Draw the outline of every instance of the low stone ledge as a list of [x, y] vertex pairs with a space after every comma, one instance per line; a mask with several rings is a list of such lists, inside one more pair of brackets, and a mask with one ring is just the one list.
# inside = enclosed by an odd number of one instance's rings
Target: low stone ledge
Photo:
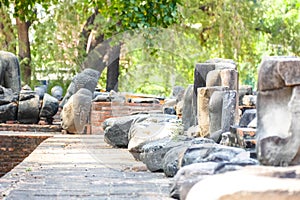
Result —
[[60, 134], [61, 130], [62, 130], [60, 125], [47, 125], [29, 124], [0, 124], [0, 132], [3, 131], [8, 131], [25, 132], [50, 132], [52, 133], [59, 132]]

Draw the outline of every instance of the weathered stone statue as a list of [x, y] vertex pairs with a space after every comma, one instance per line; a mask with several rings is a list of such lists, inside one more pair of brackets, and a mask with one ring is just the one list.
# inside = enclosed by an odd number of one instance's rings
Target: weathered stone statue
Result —
[[100, 72], [96, 70], [88, 68], [86, 68], [80, 73], [75, 76], [72, 81], [68, 88], [65, 96], [60, 104], [60, 107], [63, 107], [67, 102], [72, 95], [76, 93], [79, 89], [84, 88], [88, 89], [92, 93], [93, 93], [97, 84], [100, 74]]
[[91, 106], [92, 100], [93, 95], [91, 91], [85, 88], [80, 88], [75, 94], [71, 96], [69, 100], [64, 106], [61, 112], [62, 126], [62, 128], [70, 133], [83, 133], [86, 124], [87, 124]]
[[299, 122], [300, 118], [300, 58], [294, 57], [265, 57], [260, 66], [258, 81], [257, 112], [257, 156], [260, 162], [265, 165], [281, 166], [294, 165], [300, 164], [300, 126]]
[[23, 88], [20, 93], [18, 107], [18, 120], [20, 123], [29, 124], [34, 124], [38, 123], [39, 119], [40, 100], [38, 99], [40, 98], [38, 94], [30, 89], [29, 87], [23, 87]]
[[237, 110], [238, 102], [238, 74], [235, 63], [231, 60], [225, 59], [213, 59], [203, 63], [197, 63], [195, 70], [195, 75], [194, 88], [197, 88], [197, 115], [200, 137], [212, 137], [215, 141], [219, 141], [222, 133], [229, 131], [231, 125], [237, 124], [237, 118], [238, 114]]
[[4, 87], [0, 86], [0, 123], [4, 123], [7, 121], [12, 121], [16, 120], [17, 116], [17, 109], [18, 95], [14, 93], [13, 92], [11, 89], [8, 89]]
[[19, 93], [21, 89], [20, 73], [20, 69], [18, 60], [16, 56], [10, 52], [0, 51], [0, 85], [6, 88], [8, 88], [12, 89], [13, 92]]
[[197, 123], [197, 117], [196, 115], [197, 111], [198, 110], [194, 109], [194, 105], [196, 105], [196, 103], [194, 100], [194, 93], [193, 89], [194, 89], [193, 85], [189, 85], [185, 92], [183, 96], [183, 100], [182, 115], [182, 120], [184, 127], [185, 132], [187, 130], [191, 127], [196, 125]]

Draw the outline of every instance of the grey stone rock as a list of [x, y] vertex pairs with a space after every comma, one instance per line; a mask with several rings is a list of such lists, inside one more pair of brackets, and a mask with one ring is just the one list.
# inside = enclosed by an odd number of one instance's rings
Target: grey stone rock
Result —
[[99, 78], [100, 74], [100, 72], [93, 69], [87, 68], [82, 71], [82, 72], [77, 74], [73, 79], [68, 88], [66, 94], [60, 104], [60, 107], [63, 107], [67, 102], [72, 95], [76, 93], [79, 89], [83, 88], [87, 89], [93, 94]]
[[12, 102], [7, 104], [1, 105], [0, 106], [0, 123], [5, 123], [7, 121], [13, 121], [17, 120], [17, 114], [18, 106], [16, 102]]
[[300, 67], [300, 58], [290, 57], [268, 57], [263, 60], [259, 71], [257, 105], [257, 155], [260, 162], [265, 165], [281, 166], [292, 165], [296, 165], [300, 163], [300, 136], [299, 119], [300, 107], [299, 103], [300, 93], [300, 83], [299, 79]]
[[144, 120], [140, 122], [136, 122], [130, 129], [129, 134], [129, 138], [128, 149], [130, 152], [133, 148], [134, 149], [144, 142], [147, 142], [167, 137], [173, 137], [179, 135], [183, 133], [183, 126], [176, 120], [176, 116], [175, 115], [151, 114], [149, 117]]
[[54, 97], [46, 93], [45, 92], [43, 99], [43, 101], [40, 113], [40, 117], [43, 117], [48, 119], [52, 119], [53, 116], [57, 113], [59, 106], [58, 100]]
[[163, 170], [164, 174], [168, 177], [174, 177], [177, 172], [179, 169], [179, 161], [180, 155], [182, 155], [191, 144], [192, 143], [185, 143], [177, 147], [175, 147], [169, 150], [165, 155], [162, 162]]
[[18, 110], [18, 120], [20, 123], [29, 124], [34, 124], [38, 123], [39, 119], [39, 114], [40, 104], [39, 95], [37, 95], [34, 91], [26, 90], [21, 90], [19, 99]]
[[194, 91], [196, 98], [197, 96], [197, 88], [202, 87], [206, 87], [206, 85], [207, 75], [210, 71], [215, 70], [215, 64], [211, 63], [197, 63], [195, 67], [194, 74]]
[[237, 110], [238, 101], [237, 94], [236, 90], [228, 90], [230, 91], [225, 91], [223, 97], [222, 117], [222, 123], [221, 121], [222, 131], [225, 132], [230, 131], [230, 127], [237, 124], [238, 122], [238, 108]]
[[62, 101], [63, 89], [61, 86], [57, 86], [57, 85], [51, 88], [51, 95], [56, 98], [56, 99], [60, 101], [61, 99]]
[[211, 71], [207, 74], [206, 81], [206, 87], [219, 86], [223, 85], [222, 84], [222, 81], [220, 75], [221, 70], [216, 70], [216, 69]]
[[179, 136], [175, 137], [167, 137], [162, 139], [151, 141], [141, 145], [140, 152], [141, 152], [139, 157], [142, 162], [147, 166], [148, 170], [152, 172], [163, 171], [163, 161], [164, 157], [169, 150], [175, 147], [181, 146], [185, 144], [186, 143], [191, 143], [192, 138], [188, 138], [185, 136]]
[[[300, 199], [300, 192], [299, 167], [287, 167], [283, 168], [277, 167], [253, 166], [248, 166], [238, 170], [208, 177], [195, 184], [190, 190], [186, 198], [191, 200], [200, 198], [207, 199], [273, 199], [271, 198], [280, 199]], [[217, 188], [217, 189], [212, 192], [212, 188]], [[226, 186], [223, 184], [226, 183]]]
[[243, 103], [243, 97], [246, 95], [253, 95], [253, 90], [252, 86], [248, 85], [240, 85], [239, 88], [238, 92], [239, 94], [239, 105], [242, 105]]
[[3, 105], [8, 104], [12, 102], [17, 102], [18, 100], [18, 95], [15, 93], [13, 93], [12, 89], [7, 88], [0, 86], [0, 105]]
[[81, 88], [73, 95], [71, 97], [67, 103], [66, 103], [61, 112], [62, 126], [62, 128], [70, 133], [83, 133], [86, 123], [87, 125], [89, 115], [90, 113], [92, 97], [92, 92], [85, 88]]
[[180, 167], [180, 162], [182, 158], [182, 156], [188, 147], [195, 144], [201, 144], [210, 143], [214, 144], [215, 142], [212, 140], [205, 138], [193, 138], [195, 139], [186, 141], [178, 146], [170, 149], [165, 155], [162, 161], [163, 169], [164, 172], [167, 177], [172, 177], [176, 174]]
[[171, 187], [170, 193], [170, 197], [177, 199], [186, 199], [186, 197], [189, 191], [193, 186], [194, 185], [201, 180], [209, 176], [214, 174], [215, 170], [219, 165], [219, 163], [213, 162], [206, 162], [204, 163], [197, 163], [186, 166], [181, 168], [177, 173], [174, 178], [173, 184]]
[[250, 122], [256, 117], [256, 109], [247, 109], [243, 114], [240, 120], [239, 125], [241, 127], [247, 127]]
[[209, 124], [209, 135], [221, 129], [222, 129], [222, 121], [223, 103], [223, 98], [225, 94], [225, 91], [215, 91], [210, 98], [208, 106]]
[[197, 183], [213, 175], [218, 174], [226, 173], [227, 172], [239, 170], [248, 165], [256, 165], [258, 164], [257, 160], [252, 159], [247, 155], [242, 152], [241, 154], [237, 154], [237, 156], [228, 161], [224, 162], [223, 161], [219, 162], [214, 162], [210, 161], [201, 163], [196, 163], [182, 167], [177, 173], [174, 178], [174, 182], [171, 188], [170, 196], [174, 198], [181, 199], [186, 199], [187, 195], [192, 187]]
[[255, 117], [247, 126], [247, 128], [257, 128], [257, 117]]
[[174, 107], [164, 107], [163, 112], [163, 114], [176, 115], [176, 111]]
[[242, 105], [249, 106], [256, 106], [257, 98], [257, 96], [255, 95], [244, 95], [242, 101]]
[[279, 89], [288, 86], [300, 85], [300, 81], [298, 78], [300, 75], [300, 69], [299, 65], [300, 58], [294, 57], [275, 56], [271, 57], [265, 57], [260, 65], [258, 79], [258, 90], [261, 91]]
[[103, 125], [104, 131], [104, 138], [105, 142], [113, 146], [114, 147], [123, 148], [127, 148], [128, 146], [129, 140], [129, 136], [128, 136], [130, 128], [131, 128], [132, 124], [139, 120], [145, 119], [148, 115], [142, 114], [138, 114], [140, 115], [124, 116], [125, 117], [110, 118], [104, 121]]
[[35, 93], [39, 95], [41, 101], [44, 97], [44, 95], [47, 91], [47, 86], [45, 85], [39, 85], [41, 86], [36, 86], [34, 89]]
[[184, 125], [184, 129], [185, 131], [189, 129], [191, 127], [196, 125], [197, 123], [197, 113], [196, 115], [197, 110], [196, 103], [192, 102], [195, 100], [194, 96], [195, 96], [193, 88], [193, 85], [189, 85], [185, 92], [183, 96], [183, 100], [182, 115], [182, 121]]
[[230, 147], [217, 144], [213, 144], [210, 143], [206, 144], [199, 144], [190, 146], [185, 152], [180, 162], [182, 167], [193, 163], [208, 162], [222, 162], [229, 161], [237, 155], [243, 152], [245, 152], [245, 150], [240, 148]]
[[20, 69], [19, 63], [17, 57], [13, 54], [9, 52], [1, 51], [0, 52], [0, 85], [1, 85], [6, 88], [10, 88], [15, 93], [19, 93], [21, 89]]
[[184, 95], [185, 89], [184, 87], [180, 86], [174, 86], [172, 92], [172, 97], [176, 99], [177, 102], [181, 101]]

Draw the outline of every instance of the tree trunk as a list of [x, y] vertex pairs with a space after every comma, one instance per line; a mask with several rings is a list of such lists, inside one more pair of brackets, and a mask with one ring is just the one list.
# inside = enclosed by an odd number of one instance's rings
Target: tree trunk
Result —
[[84, 59], [90, 51], [91, 51], [99, 44], [104, 41], [104, 36], [103, 34], [99, 34], [92, 30], [96, 30], [97, 29], [97, 25], [95, 25], [95, 19], [98, 14], [98, 9], [96, 8], [95, 7], [94, 12], [87, 20], [80, 34], [80, 39], [78, 47], [79, 47], [79, 56], [78, 56], [80, 60], [84, 60]]
[[24, 82], [29, 85], [30, 85], [31, 81], [31, 70], [30, 61], [31, 63], [30, 47], [29, 36], [28, 31], [30, 24], [29, 22], [25, 22], [18, 18], [17, 17], [16, 21], [18, 33], [18, 46], [19, 50], [18, 54], [20, 59], [20, 66], [22, 73]]
[[16, 52], [15, 37], [13, 28], [10, 17], [9, 16], [8, 11], [4, 9], [4, 7], [0, 8], [0, 20], [1, 18], [0, 25], [0, 49], [10, 52], [15, 54]]
[[118, 89], [118, 85], [119, 69], [119, 57], [111, 63], [107, 68], [107, 72], [106, 87], [106, 91], [108, 92], [112, 90], [116, 91], [117, 93]]

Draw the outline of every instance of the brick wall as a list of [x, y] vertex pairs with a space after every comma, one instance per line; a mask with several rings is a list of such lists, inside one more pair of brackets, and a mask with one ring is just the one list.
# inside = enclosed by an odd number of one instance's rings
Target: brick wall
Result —
[[[102, 126], [103, 121], [109, 118], [114, 117], [119, 117], [129, 115], [134, 113], [143, 112], [153, 112], [162, 111], [162, 104], [140, 103], [126, 103], [104, 102], [93, 102], [92, 104], [90, 120], [85, 132], [88, 134], [99, 134], [103, 133]], [[7, 131], [30, 132], [61, 132], [61, 126], [59, 125], [60, 121], [60, 110], [54, 117], [54, 125], [25, 124], [12, 123], [10, 124], [0, 123], [0, 131]]]
[[35, 134], [28, 135], [24, 134], [26, 135], [9, 134], [1, 133], [0, 136], [0, 177], [12, 169], [26, 158], [41, 142], [50, 137], [52, 137], [49, 135], [33, 135]]
[[87, 133], [93, 134], [97, 134], [102, 133], [103, 129], [102, 128], [102, 123], [107, 119], [113, 117], [119, 117], [129, 115], [134, 113], [143, 112], [149, 112], [162, 111], [162, 106], [161, 104], [141, 103], [126, 103], [104, 102], [93, 102], [90, 120], [90, 125], [87, 129]]

